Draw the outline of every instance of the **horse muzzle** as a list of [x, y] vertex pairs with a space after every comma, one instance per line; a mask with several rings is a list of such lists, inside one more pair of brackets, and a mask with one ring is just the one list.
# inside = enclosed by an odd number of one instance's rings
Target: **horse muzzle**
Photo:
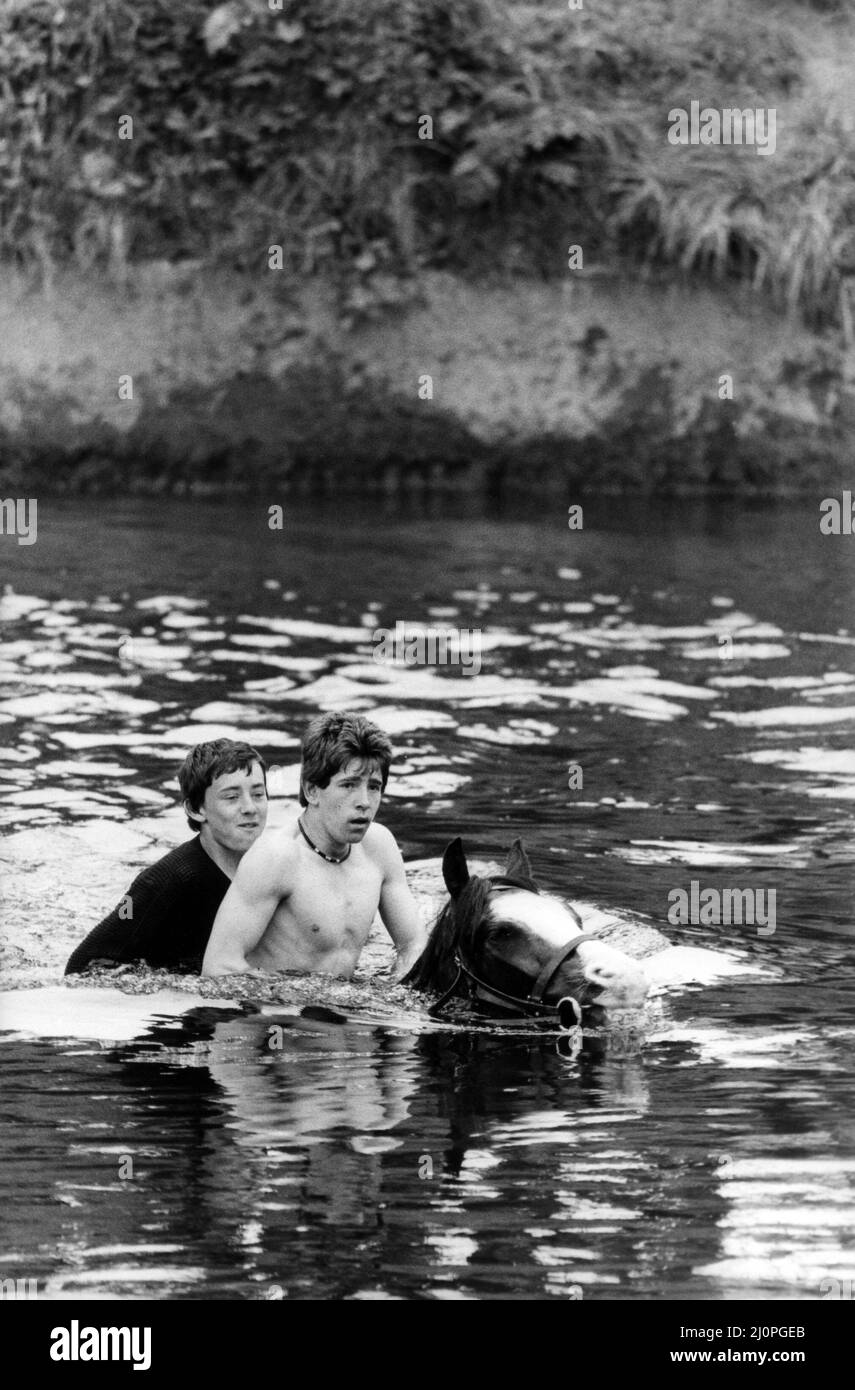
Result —
[[594, 1005], [607, 1011], [617, 1009], [623, 1010], [642, 1008], [649, 991], [649, 982], [643, 969], [628, 957], [604, 943], [591, 943], [584, 955], [580, 950], [578, 963], [584, 977], [584, 985], [567, 991], [580, 999], [583, 1008]]

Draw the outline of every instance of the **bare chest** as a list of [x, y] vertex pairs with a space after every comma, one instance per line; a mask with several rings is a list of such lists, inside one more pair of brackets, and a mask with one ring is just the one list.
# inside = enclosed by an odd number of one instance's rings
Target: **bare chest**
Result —
[[379, 905], [382, 878], [379, 869], [363, 854], [353, 864], [331, 865], [310, 861], [301, 867], [291, 894], [279, 907], [276, 916], [281, 927], [298, 933], [303, 942], [313, 950], [322, 952], [347, 947], [361, 947], [366, 940]]

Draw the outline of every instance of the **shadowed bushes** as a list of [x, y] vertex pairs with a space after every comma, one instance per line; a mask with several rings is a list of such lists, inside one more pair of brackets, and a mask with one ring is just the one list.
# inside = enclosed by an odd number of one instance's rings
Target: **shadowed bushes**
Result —
[[[270, 244], [282, 245], [287, 280], [319, 274], [337, 287], [345, 317], [381, 312], [415, 295], [420, 266], [564, 277], [569, 243], [582, 244], [587, 263], [632, 263], [722, 282], [742, 282], [819, 326], [846, 319], [842, 285], [855, 267], [855, 167], [850, 106], [834, 72], [835, 34], [851, 35], [852, 5], [822, 3], [758, 6], [755, 0], [723, 0], [692, 10], [679, 0], [602, 0], [576, 14], [552, 0], [526, 5], [483, 0], [289, 0], [280, 12], [252, 0], [216, 5], [195, 0], [0, 0], [0, 255], [37, 270], [48, 283], [58, 262], [105, 269], [120, 282], [134, 259], [204, 259], [266, 274]], [[678, 148], [667, 144], [668, 110], [696, 101], [712, 106], [777, 107], [779, 151], [763, 159], [751, 148]], [[122, 116], [133, 118], [133, 140], [117, 138]], [[419, 140], [419, 117], [433, 120], [433, 139]]]

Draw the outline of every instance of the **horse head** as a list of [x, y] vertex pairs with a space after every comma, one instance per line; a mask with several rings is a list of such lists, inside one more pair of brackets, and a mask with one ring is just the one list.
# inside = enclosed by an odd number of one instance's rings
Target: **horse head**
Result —
[[415, 988], [469, 997], [487, 1009], [557, 1019], [565, 1028], [582, 1019], [595, 1025], [605, 1020], [609, 1010], [637, 1008], [644, 1001], [648, 985], [641, 967], [627, 955], [584, 931], [576, 913], [557, 897], [539, 891], [521, 840], [512, 845], [504, 875], [488, 877], [470, 875], [461, 839], [450, 842], [443, 857], [443, 878], [450, 897], [438, 918], [425, 951], [403, 982]]

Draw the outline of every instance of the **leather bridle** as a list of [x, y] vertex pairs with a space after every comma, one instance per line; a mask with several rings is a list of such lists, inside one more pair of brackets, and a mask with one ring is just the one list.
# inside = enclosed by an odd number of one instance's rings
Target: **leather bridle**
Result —
[[[561, 965], [572, 956], [582, 942], [596, 938], [596, 934], [584, 931], [578, 914], [568, 906], [568, 910], [581, 928], [579, 934], [553, 952], [541, 968], [527, 996], [517, 996], [498, 989], [479, 978], [464, 959], [459, 944], [455, 954], [456, 976], [451, 986], [428, 1012], [430, 1017], [438, 1017], [455, 991], [462, 977], [468, 981], [470, 998], [479, 1002], [488, 1003], [514, 1013], [536, 1018], [554, 1016], [562, 1031], [569, 1031], [582, 1022], [582, 1009], [572, 996], [564, 996], [555, 1003], [546, 1003], [543, 999], [544, 993]], [[498, 876], [488, 879], [491, 888], [505, 886], [540, 893], [533, 881], [504, 876]]]

